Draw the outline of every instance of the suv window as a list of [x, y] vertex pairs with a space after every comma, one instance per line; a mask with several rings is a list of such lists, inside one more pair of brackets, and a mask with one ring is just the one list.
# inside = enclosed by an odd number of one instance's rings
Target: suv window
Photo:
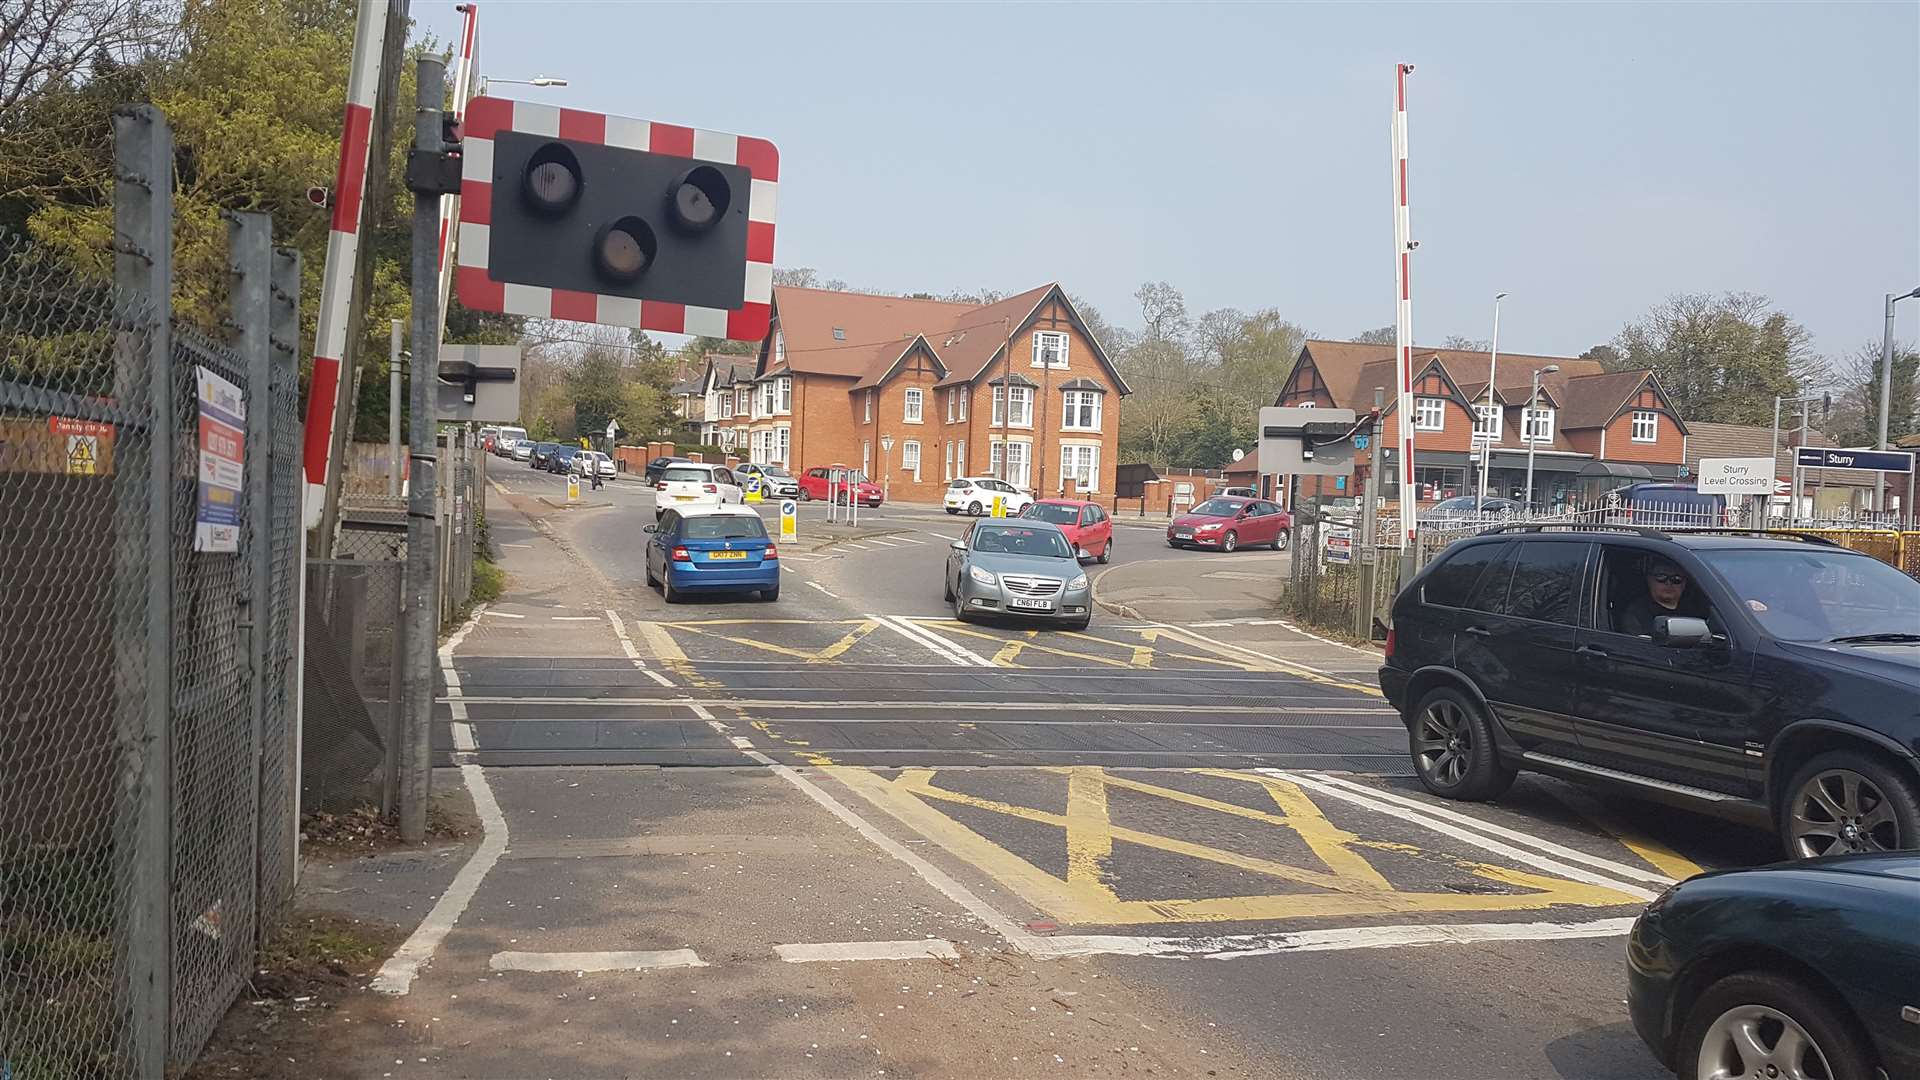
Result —
[[1576, 606], [1591, 545], [1580, 543], [1523, 541], [1518, 546], [1506, 602], [1507, 612], [1510, 616], [1547, 622], [1573, 624], [1576, 620]]
[[1500, 559], [1512, 544], [1506, 542], [1462, 546], [1445, 558], [1432, 572], [1423, 586], [1422, 597], [1425, 603], [1454, 607], [1464, 607], [1476, 584], [1487, 567]]

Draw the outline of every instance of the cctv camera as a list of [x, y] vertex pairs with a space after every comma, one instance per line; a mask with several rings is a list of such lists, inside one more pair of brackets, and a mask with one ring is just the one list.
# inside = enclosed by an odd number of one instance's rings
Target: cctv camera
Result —
[[1409, 240], [1407, 243], [1407, 249], [1411, 251], [1416, 249], [1420, 246], [1420, 242], [1416, 240]]

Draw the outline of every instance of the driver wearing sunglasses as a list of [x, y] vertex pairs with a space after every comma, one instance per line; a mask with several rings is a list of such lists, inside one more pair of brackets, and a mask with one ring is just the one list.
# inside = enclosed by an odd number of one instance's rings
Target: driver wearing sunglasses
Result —
[[1648, 560], [1645, 571], [1646, 592], [1627, 603], [1616, 615], [1616, 630], [1622, 633], [1648, 636], [1652, 634], [1654, 618], [1658, 616], [1683, 616], [1706, 617], [1696, 595], [1689, 595], [1689, 580], [1682, 568], [1669, 560], [1656, 556]]

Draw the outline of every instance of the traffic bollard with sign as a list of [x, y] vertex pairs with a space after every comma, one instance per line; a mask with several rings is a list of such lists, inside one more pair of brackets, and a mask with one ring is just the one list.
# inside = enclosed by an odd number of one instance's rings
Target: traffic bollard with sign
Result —
[[757, 476], [749, 476], [745, 482], [744, 501], [751, 503], [758, 503], [763, 501], [762, 490], [762, 480]]
[[791, 542], [797, 538], [797, 519], [798, 505], [796, 501], [791, 499], [784, 499], [780, 504], [780, 533], [782, 542]]
[[570, 474], [567, 479], [567, 502], [576, 502], [579, 498], [579, 486], [578, 477]]
[[995, 518], [1004, 518], [1007, 516], [1006, 511], [1006, 504], [1004, 496], [1000, 495], [995, 495], [992, 502], [991, 516]]

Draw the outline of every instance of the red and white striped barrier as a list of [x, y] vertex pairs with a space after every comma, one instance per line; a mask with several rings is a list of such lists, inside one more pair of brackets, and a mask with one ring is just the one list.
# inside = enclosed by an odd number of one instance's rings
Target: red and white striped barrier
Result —
[[[467, 308], [540, 318], [601, 323], [671, 333], [748, 340], [763, 339], [770, 323], [776, 201], [779, 159], [775, 145], [763, 139], [484, 96], [470, 101], [463, 128], [463, 183], [457, 246], [457, 279], [461, 300]], [[733, 310], [496, 281], [489, 276], [494, 136], [500, 131], [519, 132], [740, 166], [751, 173], [743, 305]]]
[[317, 321], [315, 352], [303, 438], [303, 460], [307, 486], [305, 525], [310, 529], [319, 524], [331, 462], [330, 453], [349, 322], [348, 315], [358, 249], [363, 199], [368, 166], [370, 128], [377, 102], [380, 63], [388, 21], [389, 0], [360, 0], [356, 26], [340, 152], [333, 194], [333, 211]]
[[1397, 418], [1400, 449], [1400, 516], [1404, 527], [1406, 544], [1410, 549], [1417, 541], [1418, 515], [1408, 503], [1417, 491], [1414, 485], [1414, 460], [1415, 442], [1412, 349], [1413, 345], [1410, 278], [1410, 258], [1414, 245], [1411, 239], [1408, 182], [1408, 140], [1405, 83], [1414, 66], [1407, 64], [1396, 64], [1396, 101], [1392, 130], [1395, 202], [1394, 211], [1396, 308]]
[[[464, 22], [453, 85], [452, 111], [457, 121], [463, 121], [473, 86], [477, 15], [477, 2], [461, 5], [464, 12]], [[439, 323], [443, 336], [446, 323], [448, 303], [453, 280], [452, 241], [458, 240], [453, 230], [458, 219], [459, 195], [450, 195], [442, 197], [439, 241]]]

